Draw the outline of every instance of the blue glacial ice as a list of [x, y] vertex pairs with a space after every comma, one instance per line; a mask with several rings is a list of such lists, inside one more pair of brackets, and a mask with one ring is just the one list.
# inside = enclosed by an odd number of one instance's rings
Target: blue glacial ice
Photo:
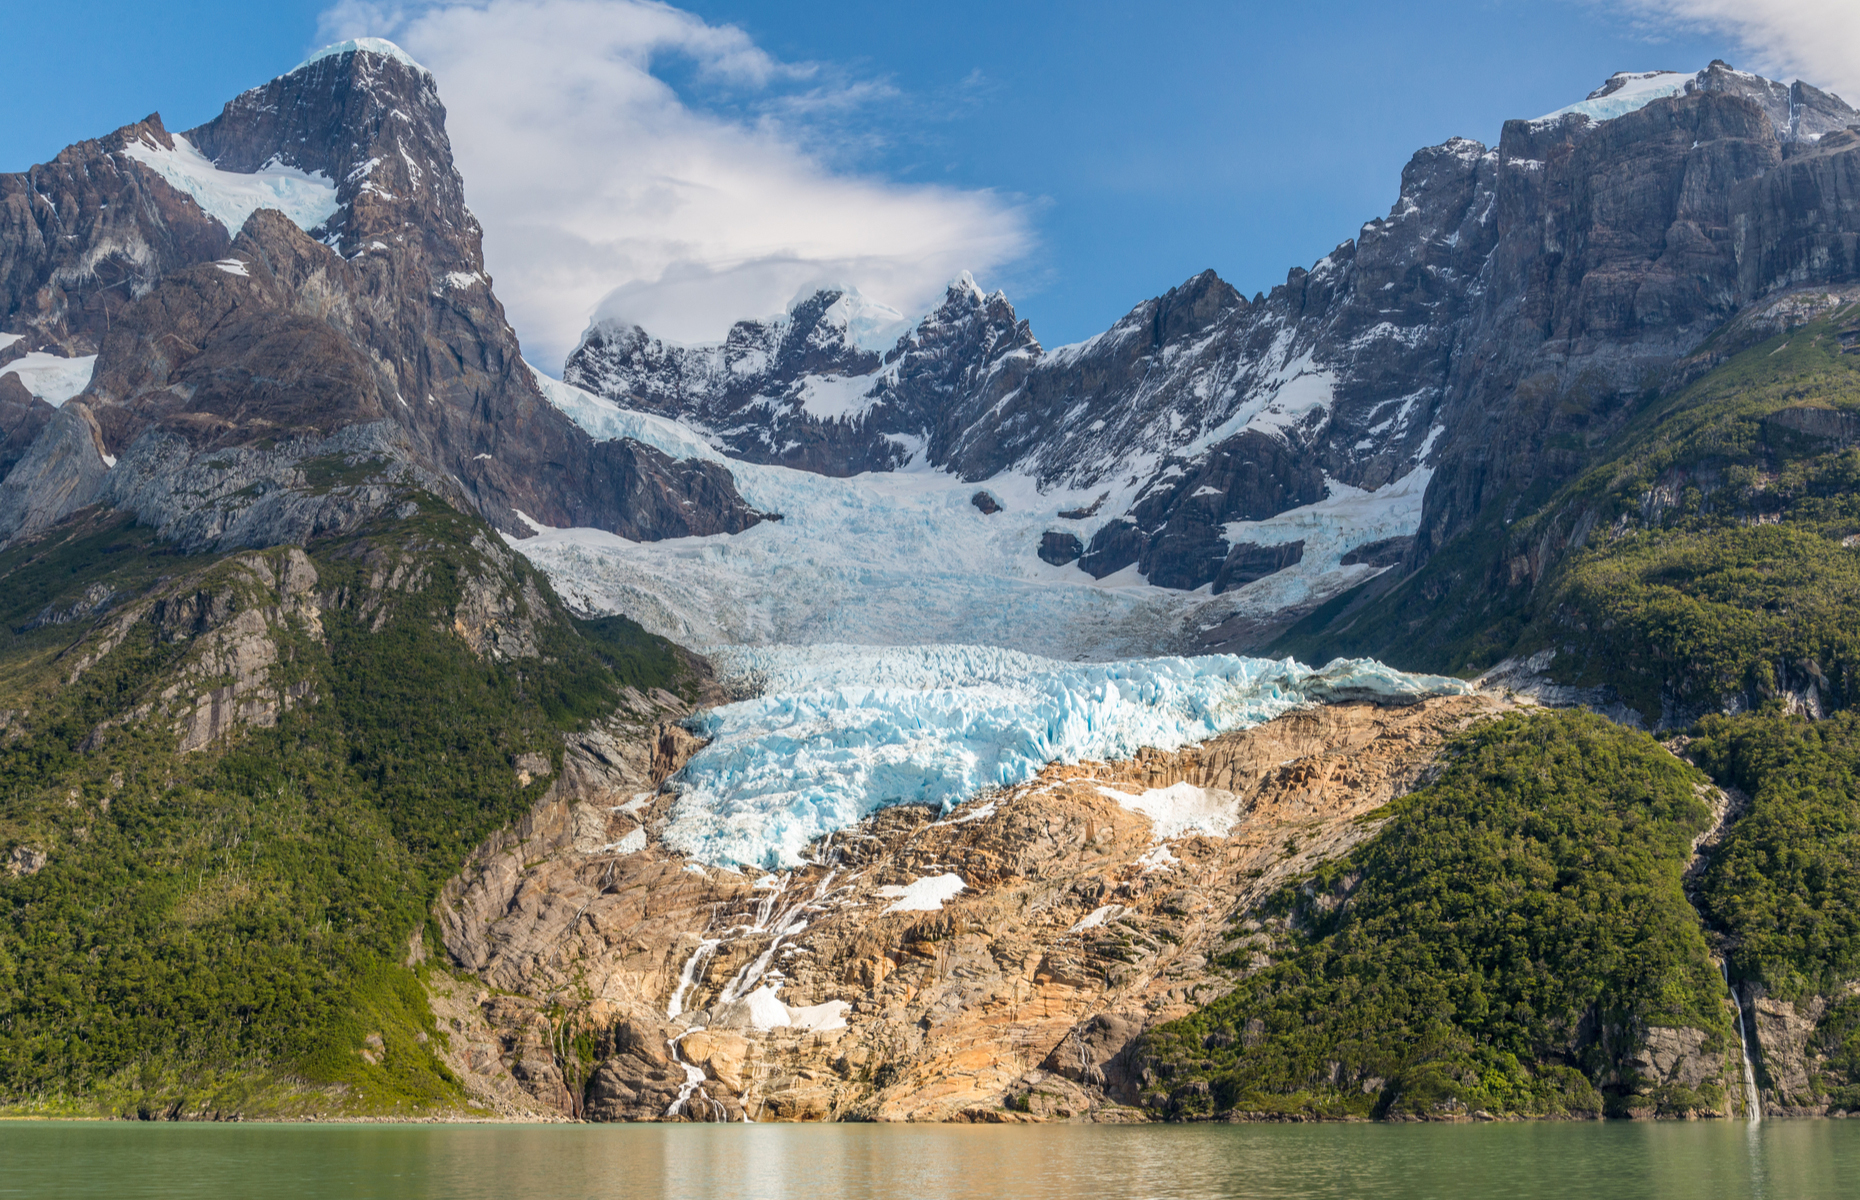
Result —
[[705, 862], [772, 868], [797, 865], [812, 840], [854, 824], [882, 806], [909, 802], [951, 807], [983, 790], [1027, 782], [1049, 763], [1130, 758], [1141, 746], [1169, 750], [1255, 725], [1312, 702], [1365, 698], [1409, 700], [1467, 690], [1461, 681], [1401, 673], [1369, 660], [1339, 660], [1320, 670], [1285, 660], [1217, 656], [1074, 664], [992, 647], [946, 645], [889, 648], [819, 644], [709, 650], [720, 675], [758, 688], [757, 698], [714, 708], [700, 717], [698, 732], [713, 740], [684, 767], [665, 843]]

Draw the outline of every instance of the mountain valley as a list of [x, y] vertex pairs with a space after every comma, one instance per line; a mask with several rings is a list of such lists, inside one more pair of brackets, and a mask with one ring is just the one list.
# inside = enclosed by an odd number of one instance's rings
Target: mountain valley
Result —
[[488, 275], [434, 76], [390, 42], [336, 44], [181, 134], [153, 115], [0, 182], [0, 1111], [13, 1115], [220, 1119], [1096, 1121], [1744, 1117], [1860, 1111], [1860, 659], [1860, 114], [1831, 94], [1729, 68], [1619, 75], [1569, 109], [1417, 152], [1388, 215], [1251, 300], [1207, 270], [1079, 344], [1047, 349], [1006, 297], [962, 275], [919, 317], [836, 285], [699, 346], [596, 319], [555, 377], [525, 361]]

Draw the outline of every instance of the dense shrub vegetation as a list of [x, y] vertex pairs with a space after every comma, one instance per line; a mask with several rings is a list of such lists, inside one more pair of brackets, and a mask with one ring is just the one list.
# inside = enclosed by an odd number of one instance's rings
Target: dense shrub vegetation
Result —
[[1812, 721], [1772, 708], [1736, 718], [1713, 717], [1702, 722], [1694, 749], [1699, 761], [1718, 777], [1749, 792], [1749, 808], [1732, 826], [1703, 878], [1699, 897], [1704, 916], [1727, 935], [1727, 962], [1733, 978], [1812, 1013], [1824, 996], [1828, 1005], [1810, 1047], [1826, 1059], [1809, 1077], [1810, 1094], [1786, 1098], [1800, 1104], [1830, 1102], [1849, 1109], [1860, 1108], [1860, 999], [1846, 985], [1860, 976], [1860, 714], [1845, 711], [1826, 721]]
[[1647, 737], [1578, 711], [1506, 718], [1472, 730], [1449, 749], [1450, 762], [1437, 782], [1389, 806], [1387, 825], [1356, 851], [1282, 893], [1272, 906], [1287, 919], [1276, 936], [1265, 930], [1242, 943], [1225, 965], [1239, 971], [1269, 941], [1273, 962], [1242, 979], [1232, 994], [1151, 1037], [1177, 1116], [1240, 1111], [1321, 1116], [1428, 1115], [1476, 1110], [1532, 1115], [1595, 1115], [1643, 1108], [1668, 1113], [1720, 1108], [1724, 1099], [1716, 1080], [1695, 1091], [1642, 1079], [1627, 1060], [1638, 1032], [1652, 1026], [1702, 1031], [1704, 1053], [1721, 1058], [1733, 1045], [1724, 989], [1680, 882], [1693, 838], [1710, 825], [1710, 813], [1694, 792], [1701, 777]]
[[[430, 502], [421, 515], [310, 549], [325, 598], [319, 638], [298, 621], [279, 634], [281, 658], [272, 679], [307, 683], [309, 697], [269, 728], [245, 730], [199, 753], [177, 754], [173, 725], [135, 715], [173, 680], [194, 639], [161, 636], [148, 620], [71, 686], [58, 686], [90, 621], [17, 634], [22, 613], [82, 591], [99, 544], [124, 545], [109, 581], [121, 591], [185, 572], [186, 591], [231, 596], [234, 607], [262, 603], [226, 561], [173, 560], [140, 529], [110, 523], [60, 545], [27, 547], [0, 557], [9, 641], [0, 642], [0, 677], [9, 678], [14, 715], [0, 750], [0, 854], [25, 846], [50, 852], [47, 866], [17, 879], [0, 872], [0, 1098], [14, 1106], [137, 1109], [176, 1103], [252, 1111], [328, 1108], [327, 1087], [339, 1084], [340, 1107], [375, 1111], [446, 1105], [461, 1095], [429, 1048], [435, 1029], [408, 952], [440, 887], [476, 843], [531, 805], [546, 782], [520, 786], [512, 762], [526, 751], [560, 759], [560, 732], [614, 710], [625, 688], [678, 687], [686, 665], [677, 650], [624, 621], [572, 622], [525, 562], [501, 568], [471, 544], [483, 524]], [[531, 613], [543, 655], [497, 660], [477, 657], [452, 625], [467, 580], [487, 577], [542, 600], [547, 611]], [[383, 554], [416, 565], [419, 583], [385, 591], [369, 575]], [[358, 1053], [371, 1032], [386, 1044], [378, 1065]]]

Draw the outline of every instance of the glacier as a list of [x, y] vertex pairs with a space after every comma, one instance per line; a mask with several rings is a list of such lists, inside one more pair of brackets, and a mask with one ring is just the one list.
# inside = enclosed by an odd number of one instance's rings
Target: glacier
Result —
[[1655, 100], [1682, 94], [1688, 85], [1697, 79], [1700, 73], [1656, 71], [1639, 73], [1623, 72], [1611, 77], [1622, 81], [1621, 86], [1606, 94], [1593, 94], [1583, 101], [1572, 104], [1529, 122], [1533, 126], [1547, 125], [1569, 115], [1580, 114], [1598, 123], [1614, 119], [1644, 107]]
[[702, 862], [770, 869], [799, 865], [810, 842], [848, 827], [885, 805], [916, 802], [948, 810], [981, 791], [1028, 782], [1049, 763], [1127, 759], [1142, 747], [1170, 750], [1267, 721], [1301, 706], [1341, 699], [1413, 700], [1469, 690], [1460, 680], [1402, 673], [1368, 660], [1339, 660], [1317, 670], [1292, 661], [1237, 657], [1155, 658], [1103, 663], [1064, 662], [995, 647], [939, 644], [904, 647], [836, 645], [707, 648], [722, 681], [762, 692], [755, 698], [710, 709], [692, 720], [693, 731], [711, 740], [675, 777], [679, 793], [662, 834], [665, 844]]
[[[545, 397], [597, 440], [630, 437], [674, 457], [725, 463], [749, 504], [780, 516], [741, 533], [637, 543], [597, 529], [530, 526], [536, 534], [510, 543], [546, 573], [563, 597], [583, 611], [626, 614], [653, 632], [690, 645], [976, 642], [1058, 658], [1109, 660], [1193, 651], [1195, 632], [1239, 615], [1267, 617], [1292, 604], [1315, 605], [1378, 574], [1383, 568], [1339, 561], [1356, 545], [1415, 533], [1430, 470], [1422, 467], [1372, 493], [1332, 481], [1327, 499], [1262, 521], [1229, 525], [1229, 538], [1268, 544], [1304, 539], [1304, 558], [1284, 571], [1220, 595], [1152, 586], [1131, 567], [1098, 580], [1075, 567], [1049, 565], [1036, 554], [1046, 531], [1072, 531], [1084, 542], [1126, 508], [1149, 472], [1140, 469], [1105, 486], [1042, 489], [1032, 477], [1010, 471], [978, 483], [922, 465], [843, 478], [729, 459], [679, 421], [626, 408], [530, 368]], [[1004, 507], [984, 515], [971, 501], [984, 488]], [[1093, 517], [1060, 516], [1096, 507]]]

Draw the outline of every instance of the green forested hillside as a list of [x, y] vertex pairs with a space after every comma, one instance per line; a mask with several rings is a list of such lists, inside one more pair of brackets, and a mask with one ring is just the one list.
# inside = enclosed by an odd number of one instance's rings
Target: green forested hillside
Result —
[[[1234, 1111], [1324, 1117], [1462, 1116], [1473, 1110], [1530, 1116], [1669, 1115], [1725, 1111], [1726, 1063], [1737, 1063], [1726, 991], [1680, 883], [1693, 838], [1710, 826], [1710, 813], [1694, 789], [1703, 779], [1648, 738], [1586, 713], [1565, 711], [1491, 721], [1461, 737], [1438, 781], [1390, 805], [1384, 829], [1364, 845], [1280, 894], [1268, 908], [1279, 917], [1243, 940], [1225, 965], [1242, 971], [1262, 949], [1273, 957], [1216, 1004], [1153, 1033], [1147, 1045], [1173, 1117]], [[1649, 1037], [1685, 1050], [1691, 1064], [1666, 1076], [1635, 1060]]]
[[[475, 844], [533, 804], [547, 781], [521, 784], [512, 763], [525, 752], [560, 760], [560, 732], [614, 710], [626, 685], [678, 687], [688, 665], [680, 651], [619, 619], [584, 624], [564, 614], [541, 576], [497, 545], [481, 521], [424, 498], [418, 514], [312, 546], [315, 608], [285, 596], [286, 549], [180, 559], [121, 517], [94, 517], [0, 556], [4, 733], [0, 733], [0, 855], [15, 866], [0, 875], [0, 1105], [26, 1111], [242, 1110], [401, 1111], [457, 1106], [463, 1095], [428, 1049], [436, 1030], [408, 954], [440, 886]], [[276, 651], [266, 694], [296, 697], [274, 722], [177, 754], [176, 713], [194, 693], [233, 685], [231, 637], [255, 626]], [[506, 623], [535, 641], [523, 654], [476, 653], [458, 626], [473, 587], [504, 598]], [[32, 626], [37, 614], [69, 607], [104, 575], [117, 595], [76, 622]], [[377, 1064], [359, 1053], [372, 1032], [385, 1042]]]
[[[1860, 1108], [1860, 990], [1851, 985], [1860, 975], [1860, 715], [1848, 710], [1822, 722], [1773, 710], [1738, 718], [1707, 717], [1692, 748], [1699, 762], [1719, 778], [1750, 793], [1750, 808], [1734, 823], [1700, 883], [1700, 907], [1706, 918], [1727, 935], [1727, 961], [1734, 980], [1809, 1014], [1825, 1004], [1800, 1064], [1765, 1061], [1765, 1083], [1777, 1089], [1781, 1103]], [[1800, 1068], [1800, 1080], [1792, 1085], [1785, 1065]]]
[[[1671, 1023], [1726, 1033], [1703, 947], [1715, 941], [1741, 994], [1788, 1006], [1812, 1028], [1806, 1047], [1778, 1046], [1758, 1072], [1773, 1104], [1860, 1106], [1860, 830], [1860, 426], [1860, 306], [1851, 306], [1731, 355], [1681, 391], [1654, 393], [1584, 472], [1552, 496], [1510, 498], [1511, 521], [1495, 510], [1399, 586], [1340, 597], [1299, 624], [1273, 649], [1320, 661], [1335, 653], [1374, 653], [1405, 667], [1474, 673], [1510, 656], [1547, 655], [1550, 678], [1623, 703], [1649, 725], [1694, 729], [1689, 755], [1716, 779], [1750, 794], [1749, 810], [1735, 814], [1686, 905], [1676, 876], [1697, 812], [1678, 790], [1683, 771], [1647, 739], [1568, 715], [1476, 733], [1439, 783], [1402, 803], [1378, 839], [1285, 900], [1294, 923], [1272, 966], [1156, 1043], [1187, 1077], [1208, 1081], [1211, 1105], [1399, 1114], [1411, 1097], [1521, 1112], [1719, 1107], [1716, 1091], [1639, 1083], [1591, 1046], [1586, 1059], [1558, 1041], [1591, 1003], [1627, 1022]], [[1330, 1062], [1384, 1081], [1376, 1099], [1323, 1081]], [[1444, 833], [1490, 853], [1443, 857], [1430, 847]], [[1495, 957], [1493, 946], [1508, 929], [1522, 929], [1528, 954]], [[1319, 903], [1342, 879], [1353, 882], [1349, 900], [1328, 914]], [[1518, 785], [1498, 764], [1533, 764]], [[1670, 786], [1670, 817], [1658, 818], [1660, 786]], [[1253, 1047], [1244, 1038], [1245, 1021], [1264, 1022]], [[1545, 970], [1563, 990], [1530, 989]], [[1477, 881], [1514, 880], [1510, 894]], [[1584, 918], [1582, 897], [1604, 903]]]

